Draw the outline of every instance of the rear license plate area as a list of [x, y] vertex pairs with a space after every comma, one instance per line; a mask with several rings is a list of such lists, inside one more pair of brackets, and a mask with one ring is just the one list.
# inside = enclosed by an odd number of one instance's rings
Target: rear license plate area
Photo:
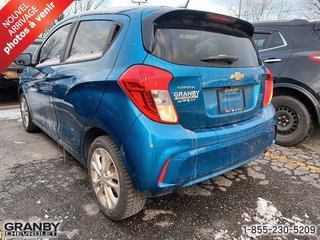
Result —
[[224, 114], [237, 112], [241, 111], [245, 109], [245, 103], [244, 90], [240, 88], [236, 87], [227, 87], [229, 88], [218, 89], [218, 101], [219, 113]]

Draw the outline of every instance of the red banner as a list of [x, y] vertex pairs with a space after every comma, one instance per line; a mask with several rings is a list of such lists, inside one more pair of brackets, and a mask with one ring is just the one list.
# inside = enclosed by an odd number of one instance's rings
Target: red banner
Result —
[[72, 0], [11, 0], [0, 12], [0, 73], [4, 71], [40, 34], [74, 1]]

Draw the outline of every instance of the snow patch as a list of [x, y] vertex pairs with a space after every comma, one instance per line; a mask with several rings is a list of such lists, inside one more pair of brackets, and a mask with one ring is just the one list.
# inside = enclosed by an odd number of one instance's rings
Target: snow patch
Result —
[[16, 108], [18, 109], [1, 110], [0, 113], [0, 120], [19, 120], [21, 118], [20, 109]]
[[282, 217], [282, 213], [275, 208], [271, 202], [261, 198], [258, 198], [256, 211], [256, 215], [254, 218], [255, 221], [261, 224], [266, 225], [273, 226], [278, 224], [281, 217]]
[[251, 222], [252, 219], [251, 216], [247, 213], [246, 212], [242, 214], [242, 218], [247, 222]]
[[92, 216], [96, 215], [99, 211], [100, 210], [98, 205], [94, 203], [89, 203], [91, 204], [88, 204], [83, 207], [85, 211], [88, 216]]
[[232, 239], [228, 232], [228, 230], [219, 230], [218, 232], [214, 234], [214, 239], [217, 240], [224, 239], [222, 240], [228, 239]]
[[169, 210], [168, 211], [162, 210], [150, 209], [148, 209], [144, 211], [144, 215], [143, 220], [146, 221], [152, 220], [156, 218], [157, 216], [162, 215], [169, 215], [177, 217], [176, 213], [173, 212]]
[[79, 229], [74, 229], [71, 231], [61, 231], [61, 233], [67, 237], [69, 239], [74, 239], [76, 235], [80, 234], [79, 233]]
[[163, 228], [168, 227], [174, 224], [173, 222], [167, 221], [161, 221], [154, 224]]

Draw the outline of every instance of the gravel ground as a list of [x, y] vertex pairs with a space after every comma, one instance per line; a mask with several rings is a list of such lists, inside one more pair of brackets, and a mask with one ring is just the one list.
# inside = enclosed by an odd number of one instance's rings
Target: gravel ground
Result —
[[[23, 130], [21, 122], [18, 118], [18, 110], [0, 110], [0, 226], [9, 221], [28, 221], [33, 222], [44, 221], [61, 222], [57, 239], [183, 239], [320, 239], [320, 163], [319, 132], [303, 144], [296, 147], [288, 148], [275, 145], [262, 157], [251, 163], [223, 175], [165, 196], [149, 199], [145, 207], [139, 214], [121, 222], [112, 222], [101, 213], [95, 203], [88, 183], [86, 170], [73, 158], [61, 150], [56, 143], [43, 133], [28, 134]], [[289, 226], [314, 225], [318, 228], [318, 235], [309, 236], [277, 235], [271, 234], [263, 236], [244, 231], [243, 226], [257, 225], [276, 226], [285, 225]]]

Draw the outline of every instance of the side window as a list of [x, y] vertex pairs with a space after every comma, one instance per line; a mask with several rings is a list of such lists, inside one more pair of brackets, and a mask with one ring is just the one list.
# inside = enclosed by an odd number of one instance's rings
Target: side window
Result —
[[258, 50], [262, 50], [267, 48], [271, 37], [271, 33], [254, 33], [254, 34], [253, 38], [256, 45], [258, 49]]
[[71, 27], [71, 23], [60, 28], [51, 35], [47, 40], [42, 47], [40, 51], [40, 58], [39, 63], [54, 64], [56, 64], [60, 62], [60, 57], [62, 53], [64, 45], [67, 39], [67, 36]]
[[268, 47], [269, 48], [280, 47], [285, 45], [285, 43], [279, 32], [275, 32], [273, 35]]
[[66, 62], [72, 62], [91, 59], [95, 59], [101, 57], [106, 49], [108, 42], [110, 32], [113, 28], [113, 21], [95, 20], [97, 21], [85, 21], [81, 22], [79, 26], [73, 43], [71, 48], [70, 55]]

